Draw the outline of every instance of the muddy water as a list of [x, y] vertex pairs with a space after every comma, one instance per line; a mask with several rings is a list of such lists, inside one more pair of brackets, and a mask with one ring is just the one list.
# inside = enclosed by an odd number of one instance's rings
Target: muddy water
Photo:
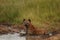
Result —
[[10, 34], [0, 35], [0, 40], [26, 40], [26, 37], [25, 36], [21, 37], [20, 38], [19, 34], [15, 33], [14, 34]]

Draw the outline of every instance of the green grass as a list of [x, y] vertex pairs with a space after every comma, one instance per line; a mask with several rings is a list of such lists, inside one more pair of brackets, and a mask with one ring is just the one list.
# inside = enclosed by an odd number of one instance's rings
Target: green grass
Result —
[[17, 24], [21, 23], [24, 18], [29, 19], [29, 17], [32, 21], [33, 25], [38, 26], [36, 27], [48, 28], [55, 27], [59, 27], [60, 25], [60, 0], [0, 0], [0, 22], [6, 22], [15, 23], [19, 23]]

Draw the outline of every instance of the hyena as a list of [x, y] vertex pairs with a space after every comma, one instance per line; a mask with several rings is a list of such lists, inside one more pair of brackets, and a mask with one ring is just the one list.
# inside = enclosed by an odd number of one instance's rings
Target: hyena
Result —
[[34, 34], [38, 35], [47, 33], [47, 30], [43, 29], [39, 29], [32, 24], [31, 19], [25, 20], [27, 19], [23, 19], [23, 24], [22, 22], [23, 25], [26, 29], [26, 34], [31, 34], [36, 35]]

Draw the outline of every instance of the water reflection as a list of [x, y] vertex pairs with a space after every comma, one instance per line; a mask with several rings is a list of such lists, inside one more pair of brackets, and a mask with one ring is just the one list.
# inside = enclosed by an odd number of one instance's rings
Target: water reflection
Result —
[[20, 37], [18, 33], [13, 33], [15, 34], [10, 34], [0, 35], [0, 40], [26, 40], [25, 36], [21, 37]]

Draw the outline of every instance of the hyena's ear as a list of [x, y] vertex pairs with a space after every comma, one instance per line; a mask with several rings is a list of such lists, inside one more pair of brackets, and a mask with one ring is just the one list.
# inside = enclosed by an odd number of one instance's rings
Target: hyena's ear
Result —
[[23, 23], [25, 20], [27, 19], [23, 19]]
[[29, 22], [31, 22], [31, 19], [28, 19]]

